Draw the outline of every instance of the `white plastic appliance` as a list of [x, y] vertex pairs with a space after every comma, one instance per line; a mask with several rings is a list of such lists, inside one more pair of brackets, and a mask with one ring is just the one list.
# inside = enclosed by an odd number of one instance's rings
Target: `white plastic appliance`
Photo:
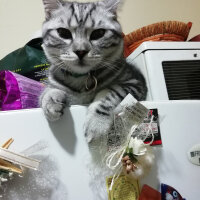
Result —
[[147, 100], [151, 100], [155, 101], [160, 100], [200, 99], [200, 42], [143, 42], [127, 59], [127, 60], [141, 70], [146, 78], [148, 89], [148, 95]]

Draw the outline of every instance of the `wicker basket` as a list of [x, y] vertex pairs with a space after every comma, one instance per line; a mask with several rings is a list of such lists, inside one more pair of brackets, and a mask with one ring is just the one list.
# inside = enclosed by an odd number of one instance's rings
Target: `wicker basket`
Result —
[[177, 21], [165, 21], [143, 27], [124, 36], [124, 56], [126, 57], [132, 53], [142, 42], [149, 41], [186, 41], [190, 31], [192, 24], [191, 22], [185, 23]]

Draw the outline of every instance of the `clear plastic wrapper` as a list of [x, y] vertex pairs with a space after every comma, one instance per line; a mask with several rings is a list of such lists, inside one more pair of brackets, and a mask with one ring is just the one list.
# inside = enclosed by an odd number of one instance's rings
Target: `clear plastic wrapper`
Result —
[[22, 174], [12, 173], [4, 171], [4, 173], [0, 172], [0, 200], [53, 200], [57, 199], [62, 200], [68, 200], [68, 194], [67, 190], [66, 185], [64, 185], [60, 179], [60, 172], [59, 168], [57, 164], [57, 159], [51, 153], [50, 147], [47, 141], [41, 140], [24, 150], [24, 151], [20, 153], [30, 157], [41, 161], [38, 170], [34, 170], [22, 167], [21, 168], [23, 172]]
[[41, 83], [10, 71], [0, 71], [0, 110], [13, 110], [22, 109], [35, 108], [39, 107], [39, 97], [42, 92], [43, 91], [45, 86]]

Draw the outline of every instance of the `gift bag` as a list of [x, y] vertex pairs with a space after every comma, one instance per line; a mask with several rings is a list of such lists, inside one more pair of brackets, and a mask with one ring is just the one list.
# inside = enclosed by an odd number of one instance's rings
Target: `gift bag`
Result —
[[7, 70], [20, 74], [29, 78], [37, 81], [44, 82], [47, 80], [48, 74], [49, 63], [48, 63], [45, 55], [43, 50], [41, 46], [42, 44], [42, 38], [36, 38], [27, 43], [24, 47], [18, 49], [12, 52], [0, 60], [0, 70]]

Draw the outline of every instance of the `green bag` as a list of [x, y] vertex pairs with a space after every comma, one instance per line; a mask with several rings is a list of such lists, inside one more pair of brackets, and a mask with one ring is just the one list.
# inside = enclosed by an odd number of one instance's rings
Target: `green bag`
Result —
[[36, 38], [27, 43], [24, 47], [18, 49], [12, 52], [6, 56], [1, 60], [0, 61], [0, 70], [9, 70], [27, 77], [41, 82], [45, 82], [47, 80], [48, 74], [49, 63], [48, 63], [45, 55], [41, 46], [42, 44], [42, 38]]

